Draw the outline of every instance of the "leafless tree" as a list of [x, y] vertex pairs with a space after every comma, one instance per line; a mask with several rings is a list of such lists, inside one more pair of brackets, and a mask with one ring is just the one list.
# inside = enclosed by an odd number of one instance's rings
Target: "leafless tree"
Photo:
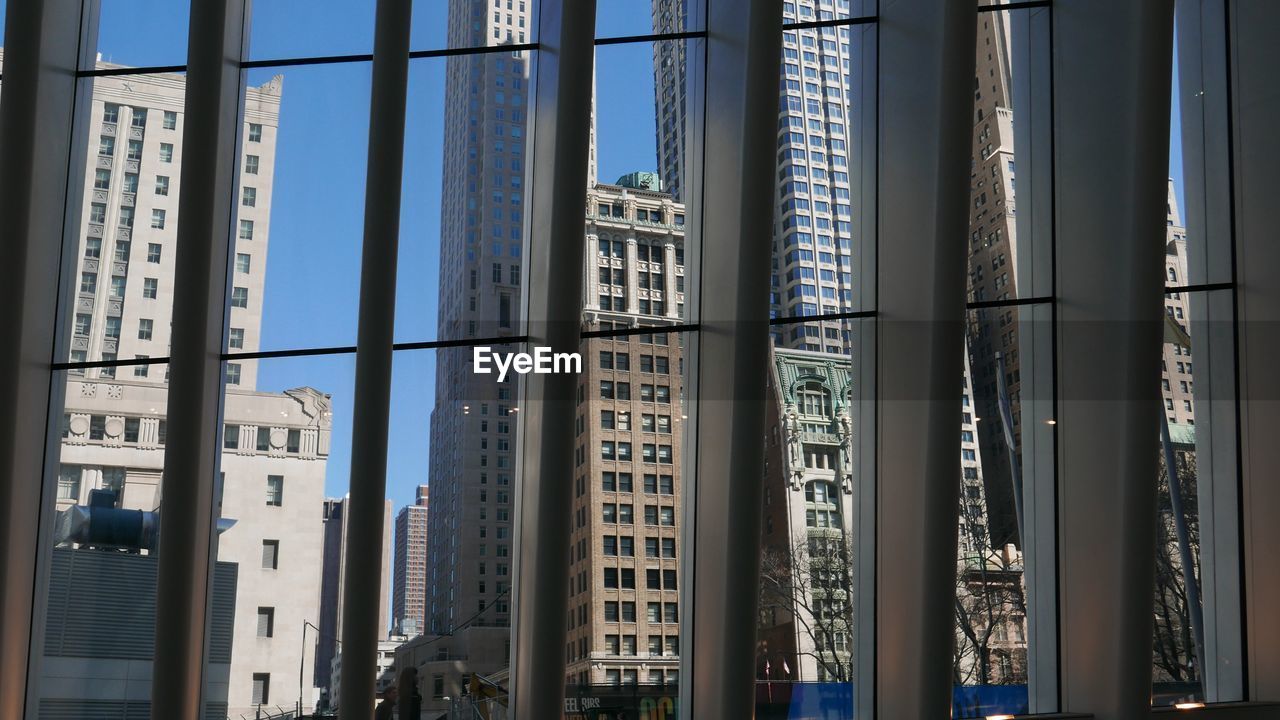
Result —
[[1027, 615], [1023, 572], [1020, 558], [1011, 553], [990, 551], [986, 546], [985, 523], [981, 508], [970, 505], [962, 498], [960, 511], [965, 531], [979, 534], [973, 545], [983, 549], [958, 559], [955, 600], [955, 639], [953, 655], [953, 682], [958, 685], [1021, 684], [1027, 682], [1026, 663], [1025, 623]]
[[[1170, 499], [1170, 486], [1164, 458], [1161, 452], [1159, 467], [1157, 545], [1153, 622], [1154, 626], [1153, 661], [1154, 678], [1156, 682], [1196, 682], [1200, 677], [1196, 667], [1185, 574], [1180, 557]], [[1190, 447], [1175, 447], [1175, 461], [1177, 465], [1189, 542], [1194, 564], [1193, 577], [1199, 578], [1200, 540], [1197, 505], [1196, 464], [1195, 453]]]
[[785, 547], [774, 546], [763, 549], [761, 564], [760, 605], [762, 618], [774, 614], [794, 620], [798, 634], [808, 642], [797, 642], [796, 658], [806, 656], [813, 659], [829, 679], [842, 682], [850, 680], [850, 654], [853, 624], [852, 585], [852, 550], [850, 542], [843, 531], [825, 530], [805, 532]]

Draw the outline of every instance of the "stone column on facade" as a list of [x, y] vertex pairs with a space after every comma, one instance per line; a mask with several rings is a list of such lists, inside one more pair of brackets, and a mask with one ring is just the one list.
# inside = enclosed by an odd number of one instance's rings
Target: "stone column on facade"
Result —
[[597, 232], [587, 232], [586, 237], [586, 245], [584, 265], [586, 288], [584, 307], [588, 309], [599, 309], [598, 254], [598, 244], [599, 236]]
[[665, 317], [672, 319], [678, 319], [679, 315], [676, 289], [677, 285], [676, 275], [677, 271], [674, 235], [669, 233], [666, 238], [664, 244], [663, 278], [664, 278], [663, 298], [665, 305]]
[[626, 252], [624, 260], [627, 281], [626, 304], [626, 311], [632, 315], [639, 313], [639, 304], [638, 267], [637, 250], [638, 242], [633, 228], [626, 237]]

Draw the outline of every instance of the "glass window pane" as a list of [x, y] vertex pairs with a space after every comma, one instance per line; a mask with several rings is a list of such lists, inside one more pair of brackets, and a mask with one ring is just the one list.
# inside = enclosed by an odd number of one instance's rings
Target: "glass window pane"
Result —
[[[590, 160], [587, 202], [586, 284], [584, 302], [586, 309], [621, 327], [633, 316], [655, 317], [673, 323], [685, 318], [685, 297], [692, 289], [687, 286], [685, 234], [688, 218], [682, 192], [685, 122], [682, 94], [683, 78], [671, 63], [684, 54], [685, 41], [659, 41], [597, 47], [597, 96], [594, 152]], [[671, 70], [658, 73], [658, 105], [643, 100], [655, 91], [655, 73], [643, 69], [655, 65]], [[627, 359], [643, 371], [655, 361], [642, 355]], [[652, 145], [644, 138], [657, 138]]]
[[536, 14], [537, 0], [495, 0], [491, 2], [460, 3], [455, 0], [414, 0], [411, 34], [411, 48], [416, 51], [450, 48], [479, 47], [532, 43], [537, 41]]
[[[86, 167], [74, 173], [71, 182], [82, 183], [84, 197], [77, 222], [74, 273], [63, 281], [67, 292], [72, 292], [69, 355], [72, 362], [164, 357], [168, 355], [178, 215], [178, 195], [160, 192], [155, 177], [178, 178], [182, 161], [182, 134], [164, 127], [161, 120], [167, 113], [180, 118], [184, 112], [185, 75], [176, 73], [85, 78], [80, 83], [93, 94], [84, 116], [78, 118], [77, 136], [87, 145]], [[84, 371], [89, 377], [117, 374], [106, 368]]]
[[[472, 360], [472, 347], [397, 351], [393, 363], [387, 495], [394, 521], [393, 592], [390, 618], [393, 640], [403, 643], [395, 652], [397, 665], [413, 664], [421, 675], [440, 679], [423, 694], [423, 710], [445, 714], [452, 697], [469, 704], [466, 680], [473, 675], [487, 677], [508, 667], [515, 545], [514, 528], [517, 426], [519, 419], [519, 376], [513, 372], [500, 382], [495, 375], [476, 375], [465, 369], [451, 375], [446, 369]], [[493, 353], [524, 352], [522, 345], [494, 345]]]
[[187, 57], [187, 43], [189, 32], [189, 3], [166, 0], [108, 0], [100, 3], [97, 42], [98, 68], [128, 66], [136, 67], [186, 65]]
[[[40, 601], [46, 613], [34, 626], [43, 629], [43, 658], [32, 658], [32, 671], [41, 678], [38, 703], [43, 710], [84, 718], [95, 712], [124, 717], [126, 705], [146, 707], [150, 697], [133, 695], [129, 679], [112, 671], [128, 661], [137, 664], [137, 672], [149, 677], [153, 657], [159, 526], [163, 492], [162, 473], [167, 432], [167, 366], [161, 363], [118, 367], [113, 377], [100, 371], [55, 373], [55, 382], [65, 383], [64, 405], [52, 408], [59, 435], [48, 482], [55, 482], [51, 543], [43, 559], [49, 570], [48, 596]], [[225, 672], [230, 660], [236, 566], [220, 562], [213, 571], [211, 630], [208, 659], [212, 672]], [[212, 681], [205, 690], [209, 708], [225, 713], [226, 687]]]
[[1044, 18], [1049, 8], [977, 13], [977, 59], [973, 85], [972, 148], [967, 247], [969, 256], [969, 301], [981, 303], [1044, 296], [1052, 292], [1049, 271], [1051, 236], [1029, 213], [1018, 214], [1018, 197], [1025, 198], [1027, 207], [1049, 201], [1031, 182], [1042, 173], [1032, 171], [1036, 163], [1049, 161], [1038, 137], [1032, 135], [1037, 120], [1048, 111], [1048, 87], [1042, 87], [1040, 68], [1046, 67], [1049, 46]]
[[252, 4], [251, 32], [248, 56], [249, 60], [262, 60], [371, 53], [373, 48], [375, 0], [345, 0], [341, 2], [315, 2], [311, 0], [258, 0]]
[[[584, 339], [579, 352], [588, 360], [578, 386], [575, 444], [579, 458], [569, 513], [572, 524], [568, 616], [566, 697], [581, 707], [608, 707], [639, 717], [655, 708], [673, 709], [678, 690], [681, 567], [685, 530], [684, 426], [687, 399], [683, 390], [687, 333], [663, 332], [662, 327], [686, 320], [685, 297], [693, 290], [687, 264], [694, 252], [686, 243], [690, 189], [683, 187], [686, 138], [686, 40], [601, 45], [596, 48], [595, 119], [586, 193], [584, 330], [608, 335]], [[644, 34], [652, 32], [650, 13], [683, 12], [678, 3], [660, 3], [642, 13], [624, 3], [605, 3], [597, 16], [597, 34]], [[618, 556], [603, 556], [606, 538], [617, 538]], [[623, 640], [616, 651], [607, 640], [615, 632]], [[615, 590], [608, 581], [615, 570], [622, 581]], [[595, 448], [613, 445], [616, 453], [604, 456]]]
[[[1054, 626], [1051, 617], [1039, 618], [1040, 607], [1029, 603], [1029, 581], [1025, 573], [1030, 562], [1053, 563], [1049, 545], [1024, 542], [1024, 537], [1039, 536], [1053, 520], [1037, 510], [1034, 498], [1053, 489], [1053, 451], [1054, 433], [1050, 305], [1044, 304], [970, 310], [966, 342], [966, 378], [960, 422], [961, 456], [956, 591], [954, 677], [954, 717], [983, 717], [998, 714], [1025, 714], [1029, 708], [1028, 684], [1031, 647], [1039, 638], [1036, 624]], [[1052, 595], [1052, 587], [1039, 588], [1040, 595]], [[1041, 554], [1028, 558], [1028, 547]]]
[[[864, 310], [862, 283], [871, 281], [856, 276], [862, 245], [874, 240], [861, 235], [873, 226], [862, 218], [871, 208], [864, 207], [860, 189], [864, 161], [873, 167], [874, 149], [863, 147], [862, 117], [874, 94], [864, 83], [862, 34], [873, 30], [855, 25], [792, 30], [783, 33], [783, 59], [779, 83], [776, 196], [773, 256], [776, 269], [769, 289], [771, 317], [833, 315]], [[832, 330], [840, 331], [838, 321], [792, 326], [784, 337], [775, 332], [775, 343], [825, 352], [848, 352], [848, 338], [830, 337]], [[801, 20], [814, 12], [830, 13], [813, 3], [786, 3], [799, 11]]]
[[[1162, 423], [1159, 447], [1160, 482], [1157, 503], [1157, 545], [1153, 623], [1153, 706], [1198, 701], [1222, 702], [1242, 699], [1239, 690], [1224, 682], [1206, 685], [1225, 663], [1231, 663], [1241, 630], [1237, 612], [1216, 609], [1238, 607], [1238, 585], [1230, 581], [1230, 568], [1240, 562], [1232, 528], [1239, 518], [1232, 507], [1238, 472], [1235, 459], [1236, 407], [1234, 384], [1233, 290], [1166, 294], [1166, 308], [1183, 309], [1184, 320], [1168, 315], [1161, 363]], [[1227, 581], [1218, 578], [1211, 568], [1226, 568]]]
[[[1206, 228], [1214, 227], [1209, 217], [1189, 218], [1192, 213], [1204, 213], [1206, 207], [1222, 200], [1216, 195], [1226, 191], [1204, 183], [1205, 166], [1196, 164], [1197, 154], [1184, 161], [1182, 80], [1180, 76], [1178, 50], [1174, 48], [1170, 127], [1170, 161], [1167, 199], [1165, 284], [1170, 287], [1232, 282], [1234, 278], [1231, 236], [1216, 229], [1206, 233]], [[1188, 151], [1199, 146], [1199, 152], [1212, 152], [1212, 140], [1199, 136], [1188, 139]], [[1193, 102], [1191, 112], [1212, 112], [1213, 103]], [[1195, 180], [1189, 188], [1202, 187], [1203, 196], [1188, 195], [1187, 180]], [[1201, 68], [1193, 67], [1188, 74], [1200, 78]], [[1206, 96], [1211, 88], [1200, 88], [1199, 95]], [[1200, 156], [1204, 162], [1212, 162], [1214, 158]], [[1188, 232], [1193, 224], [1198, 230]]]
[[[529, 82], [536, 53], [520, 52], [411, 60], [403, 187], [406, 204], [402, 215], [397, 297], [396, 340], [403, 342], [507, 336], [524, 333], [519, 300], [524, 277], [525, 231], [528, 192], [526, 182], [530, 152], [531, 103]], [[483, 103], [471, 88], [485, 87]]]
[[[762, 526], [762, 548], [756, 664], [756, 704], [758, 716], [807, 716], [821, 706], [831, 717], [852, 718], [855, 615], [853, 588], [858, 529], [853, 519], [858, 478], [851, 401], [853, 369], [850, 357], [840, 352], [817, 352], [775, 345], [771, 354], [764, 447], [766, 469]], [[842, 330], [851, 329], [847, 321], [838, 324]]]
[[277, 68], [257, 68], [247, 71], [246, 107], [241, 132], [238, 183], [240, 191], [253, 189], [254, 205], [236, 204], [232, 218], [235, 231], [235, 257], [246, 256], [248, 272], [233, 273], [230, 327], [241, 331], [241, 350], [248, 351], [355, 345], [364, 209], [364, 188], [367, 151], [370, 62]]
[[[1162, 402], [1153, 609], [1152, 704], [1158, 706], [1187, 702], [1226, 702], [1244, 700], [1244, 682], [1238, 670], [1242, 663], [1241, 571], [1239, 471], [1236, 448], [1239, 413], [1236, 379], [1236, 332], [1233, 239], [1225, 229], [1225, 215], [1214, 211], [1228, 201], [1223, 189], [1206, 183], [1205, 173], [1219, 158], [1211, 157], [1224, 138], [1203, 135], [1216, 127], [1208, 119], [1224, 106], [1211, 100], [1213, 87], [1195, 85], [1195, 78], [1210, 82], [1199, 64], [1184, 68], [1178, 60], [1192, 57], [1216, 40], [1208, 34], [1197, 41], [1201, 28], [1190, 28], [1191, 38], [1181, 37], [1173, 59], [1169, 174], [1164, 266], [1164, 347], [1161, 359]], [[1190, 292], [1175, 288], [1224, 283], [1228, 289]]]
[[[1028, 588], [1027, 567], [1053, 568], [1054, 557], [1044, 544], [1023, 542], [1027, 536], [1052, 537], [1053, 518], [1033, 498], [1054, 493], [1052, 311], [1050, 305], [1017, 306], [1000, 304], [1050, 294], [1052, 286], [1052, 233], [1039, 217], [1047, 217], [1051, 198], [1031, 180], [1050, 177], [1047, 139], [1036, 133], [1039, 118], [1048, 116], [1048, 8], [976, 13], [976, 67], [973, 85], [971, 182], [969, 187], [968, 302], [979, 307], [969, 312], [966, 339], [966, 384], [961, 424], [961, 465], [956, 593], [953, 716], [964, 717], [1027, 713], [1033, 704], [1028, 690], [1036, 692], [1036, 711], [1047, 712], [1055, 692], [1028, 687], [1032, 657], [1051, 657], [1056, 641], [1051, 599], [1032, 604], [1029, 597], [1053, 598], [1054, 588]], [[1053, 571], [1039, 570], [1037, 582], [1051, 583]], [[1028, 212], [1018, 213], [1018, 198]], [[1028, 558], [1029, 547], [1041, 554]]]
[[[240, 383], [232, 383], [230, 373], [224, 390], [223, 425], [216, 436], [221, 445], [221, 522], [225, 527], [218, 539], [218, 561], [238, 567], [234, 594], [229, 605], [235, 618], [224, 692], [229, 717], [255, 714], [259, 680], [267, 680], [270, 703], [293, 707], [301, 693], [304, 712], [325, 708], [333, 690], [332, 665], [341, 631], [339, 620], [345, 564], [356, 560], [346, 556], [343, 542], [350, 453], [355, 355], [343, 355], [241, 360]], [[389, 569], [377, 591], [385, 608], [390, 597]], [[302, 688], [298, 687], [300, 666], [305, 668]]]

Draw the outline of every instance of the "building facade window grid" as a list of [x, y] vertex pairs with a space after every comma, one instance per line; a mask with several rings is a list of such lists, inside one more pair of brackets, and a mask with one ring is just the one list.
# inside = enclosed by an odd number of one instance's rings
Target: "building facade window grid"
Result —
[[[1054, 300], [1053, 295], [1042, 297], [1038, 297], [1033, 299], [1029, 298], [1020, 302], [1008, 301], [1010, 302], [998, 302], [997, 304], [983, 305], [984, 308], [994, 308], [1025, 304], [1032, 302], [1052, 304]], [[270, 679], [263, 679], [262, 693], [265, 699], [266, 691], [266, 684]], [[112, 362], [104, 356], [102, 365], [111, 366]], [[258, 691], [258, 683], [259, 679], [256, 675], [254, 679], [255, 689], [255, 695]], [[170, 124], [167, 112], [165, 118], [165, 127], [169, 128]], [[63, 489], [63, 483], [59, 483], [59, 492], [61, 496]], [[1229, 289], [1234, 293], [1234, 286], [1229, 286]], [[157, 194], [161, 194], [159, 191], [159, 186], [157, 186]], [[80, 326], [78, 320], [77, 322], [77, 330]], [[169, 153], [173, 153], [170, 145]], [[1176, 299], [1176, 293], [1171, 293]], [[165, 152], [162, 149], [162, 158]], [[82, 290], [85, 284], [82, 281]]]

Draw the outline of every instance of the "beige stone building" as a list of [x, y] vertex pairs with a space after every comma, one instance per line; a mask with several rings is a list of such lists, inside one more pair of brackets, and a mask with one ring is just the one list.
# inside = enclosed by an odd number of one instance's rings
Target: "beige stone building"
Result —
[[[95, 77], [86, 133], [88, 162], [83, 187], [82, 218], [73, 281], [74, 307], [69, 318], [71, 339], [70, 361], [132, 360], [168, 356], [181, 170], [185, 75], [164, 73], [152, 75]], [[277, 131], [283, 80], [279, 75], [266, 84], [246, 90], [242, 151], [239, 167], [231, 289], [228, 345], [231, 350], [258, 351], [264, 293]], [[240, 361], [227, 364], [228, 384], [251, 388], [256, 386], [256, 361]], [[135, 377], [159, 381], [144, 364], [131, 369], [89, 370], [90, 377], [129, 373]], [[120, 67], [99, 62], [100, 70]]]
[[[332, 422], [329, 397], [311, 388], [299, 388], [280, 394], [231, 389], [226, 392], [222, 457], [221, 517], [236, 521], [218, 537], [217, 560], [237, 566], [233, 633], [227, 681], [228, 711], [233, 717], [261, 705], [293, 706], [297, 701], [298, 667], [312, 659], [309, 650], [304, 658], [301, 632], [304, 621], [315, 621], [318, 604], [321, 572], [321, 513]], [[74, 378], [68, 382], [62, 433], [57, 500], [59, 510], [87, 505], [92, 489], [114, 490], [119, 508], [152, 511], [163, 507], [162, 475], [165, 445], [166, 388], [159, 383], [129, 379]], [[304, 707], [310, 708], [316, 695], [309, 684], [304, 690]]]
[[505, 687], [507, 683], [507, 658], [510, 652], [510, 629], [502, 627], [468, 625], [449, 635], [421, 635], [401, 644], [395, 650], [394, 667], [397, 671], [406, 667], [417, 668], [418, 689], [422, 699], [422, 710], [425, 718], [448, 717], [448, 712], [460, 713], [466, 705], [464, 699], [469, 693], [473, 675], [484, 677]]
[[[167, 364], [144, 362], [169, 356], [183, 145], [185, 76], [175, 73], [95, 77], [82, 128], [86, 167], [78, 198], [80, 219], [75, 228], [66, 325], [70, 362], [144, 361], [128, 366], [68, 370], [56, 503], [59, 511], [88, 502], [91, 490], [114, 490], [116, 508], [151, 511], [163, 508], [162, 478], [167, 405]], [[316, 621], [320, 593], [322, 505], [331, 420], [329, 397], [312, 387], [278, 393], [256, 393], [257, 361], [227, 361], [222, 457], [221, 515], [237, 522], [219, 536], [217, 559], [237, 572], [229, 662], [220, 679], [229, 713], [234, 717], [259, 705], [291, 707], [298, 702], [297, 671], [303, 660], [303, 621]], [[230, 276], [228, 350], [254, 352], [260, 345], [276, 144], [283, 80], [279, 75], [263, 85], [246, 89], [233, 224], [235, 239], [228, 269]], [[121, 690], [105, 676], [92, 692], [110, 694]], [[316, 691], [309, 682], [301, 691], [304, 709], [313, 705]], [[98, 61], [99, 70], [123, 67]]]
[[[1166, 416], [1170, 424], [1195, 426], [1192, 372], [1193, 368], [1191, 347], [1174, 340], [1170, 333], [1166, 333], [1166, 339], [1162, 353], [1162, 390]], [[1167, 230], [1165, 264], [1166, 285], [1170, 287], [1185, 286], [1189, 283], [1186, 229], [1182, 220], [1172, 179], [1168, 184], [1167, 215]], [[1189, 293], [1172, 292], [1165, 295], [1165, 306], [1167, 317], [1184, 332], [1190, 335], [1191, 311]]]

